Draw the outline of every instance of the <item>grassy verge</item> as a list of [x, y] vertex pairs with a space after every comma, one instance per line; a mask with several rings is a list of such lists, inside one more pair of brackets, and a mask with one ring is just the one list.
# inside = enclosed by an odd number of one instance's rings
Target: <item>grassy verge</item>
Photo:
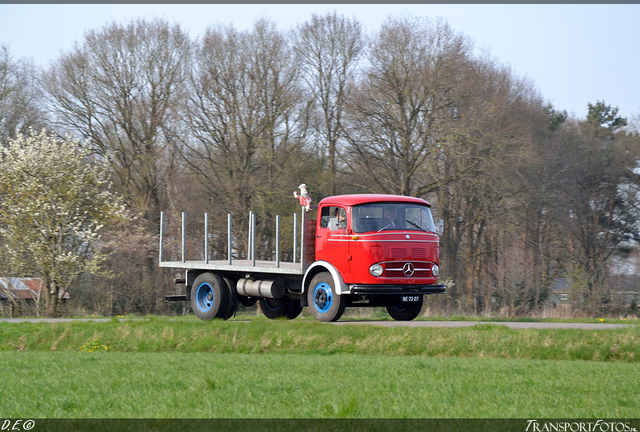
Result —
[[[423, 316], [416, 319], [416, 321], [449, 321], [484, 322], [488, 323], [495, 322], [532, 322], [577, 323], [590, 323], [623, 324], [640, 325], [640, 318], [633, 317], [625, 318], [599, 318], [595, 317], [585, 318], [546, 318], [524, 317], [497, 317], [477, 316], [451, 315], [449, 316], [431, 316], [427, 317]], [[384, 308], [366, 308], [360, 309], [356, 308], [347, 310], [341, 320], [374, 321], [393, 321]], [[184, 316], [137, 316], [132, 314], [125, 316], [119, 316], [116, 318], [133, 319], [180, 320], [199, 320], [191, 313]], [[265, 320], [264, 316], [260, 315], [254, 310], [246, 310], [238, 313], [231, 321], [244, 320]], [[296, 321], [316, 321], [306, 309], [305, 309]], [[93, 319], [95, 318], [108, 319], [112, 317], [96, 316], [92, 315], [90, 316], [75, 316], [71, 318], [80, 319]], [[30, 317], [30, 319], [38, 319], [36, 318]]]
[[6, 418], [173, 418], [325, 418], [329, 417], [370, 418], [499, 418], [633, 418], [640, 410], [640, 370], [638, 364], [618, 363], [522, 360], [404, 357], [381, 355], [338, 354], [333, 356], [288, 354], [259, 355], [194, 353], [98, 353], [2, 352], [0, 356], [0, 374], [6, 378], [0, 389], [1, 404], [0, 415]]
[[246, 322], [222, 321], [207, 322], [187, 320], [179, 321], [151, 320], [122, 322], [115, 319], [109, 322], [0, 323], [0, 351], [57, 351], [68, 352], [91, 351], [171, 353], [176, 352], [193, 353], [197, 352], [250, 354], [261, 353], [296, 354], [362, 354], [373, 355], [445, 357], [476, 357], [506, 359], [611, 361], [634, 363], [640, 362], [640, 327], [632, 327], [608, 330], [542, 329], [510, 329], [504, 326], [485, 324], [462, 328], [423, 328], [360, 326], [336, 326], [306, 321], [255, 320]]
[[636, 318], [545, 318], [523, 317], [493, 317], [452, 315], [454, 316], [442, 316], [421, 318], [421, 320], [430, 321], [462, 321], [495, 322], [531, 322], [554, 323], [595, 323], [618, 324], [623, 324], [640, 325], [640, 319]]

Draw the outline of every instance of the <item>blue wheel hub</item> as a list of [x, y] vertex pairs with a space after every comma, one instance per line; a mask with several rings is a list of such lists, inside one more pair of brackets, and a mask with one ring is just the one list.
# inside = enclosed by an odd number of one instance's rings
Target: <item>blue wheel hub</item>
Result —
[[213, 304], [214, 299], [214, 295], [212, 287], [207, 283], [203, 283], [198, 286], [196, 293], [196, 303], [199, 309], [204, 312], [210, 310]]
[[324, 313], [328, 312], [332, 306], [333, 298], [333, 292], [330, 286], [326, 283], [322, 282], [317, 285], [314, 289], [313, 295], [313, 299], [314, 305], [319, 312]]

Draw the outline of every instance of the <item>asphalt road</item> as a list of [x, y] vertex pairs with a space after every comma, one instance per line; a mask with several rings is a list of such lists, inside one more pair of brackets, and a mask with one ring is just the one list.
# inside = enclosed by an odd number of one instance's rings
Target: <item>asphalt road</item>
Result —
[[[472, 326], [480, 324], [490, 324], [501, 325], [516, 329], [580, 329], [593, 330], [614, 329], [628, 327], [631, 325], [620, 324], [576, 323], [520, 322], [486, 322], [464, 321], [366, 321], [342, 320], [329, 325], [371, 325], [389, 327], [451, 327], [455, 328]], [[52, 323], [59, 322], [82, 322], [86, 321], [105, 322], [111, 321], [111, 319], [69, 319], [65, 318], [51, 319], [44, 319], [16, 318], [14, 319], [0, 319], [0, 322], [18, 323], [25, 322], [31, 322], [35, 323], [42, 322]], [[125, 321], [129, 319], [121, 319]]]

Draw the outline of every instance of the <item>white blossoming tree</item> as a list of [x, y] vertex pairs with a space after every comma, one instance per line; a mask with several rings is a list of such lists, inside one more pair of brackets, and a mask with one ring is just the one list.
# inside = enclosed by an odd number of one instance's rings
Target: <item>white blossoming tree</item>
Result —
[[[29, 272], [43, 279], [45, 290], [45, 311], [47, 316], [59, 316], [59, 297], [68, 290], [74, 279], [83, 273], [98, 273], [105, 256], [98, 250], [101, 229], [116, 221], [128, 218], [128, 214], [119, 196], [110, 191], [110, 183], [106, 165], [92, 160], [80, 144], [70, 138], [60, 139], [44, 130], [38, 134], [32, 131], [29, 136], [19, 135], [0, 150], [0, 252], [10, 272]], [[11, 276], [25, 276], [25, 274], [15, 274]]]

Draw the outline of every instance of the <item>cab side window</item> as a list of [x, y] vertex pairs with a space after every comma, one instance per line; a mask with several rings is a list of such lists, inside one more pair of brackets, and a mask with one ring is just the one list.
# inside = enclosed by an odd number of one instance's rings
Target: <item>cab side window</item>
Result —
[[339, 228], [346, 228], [346, 211], [343, 207], [330, 206], [326, 206], [321, 209], [320, 224], [320, 228], [328, 228], [333, 231]]
[[328, 228], [329, 224], [331, 207], [326, 207], [326, 206], [321, 209], [321, 213], [320, 228]]

